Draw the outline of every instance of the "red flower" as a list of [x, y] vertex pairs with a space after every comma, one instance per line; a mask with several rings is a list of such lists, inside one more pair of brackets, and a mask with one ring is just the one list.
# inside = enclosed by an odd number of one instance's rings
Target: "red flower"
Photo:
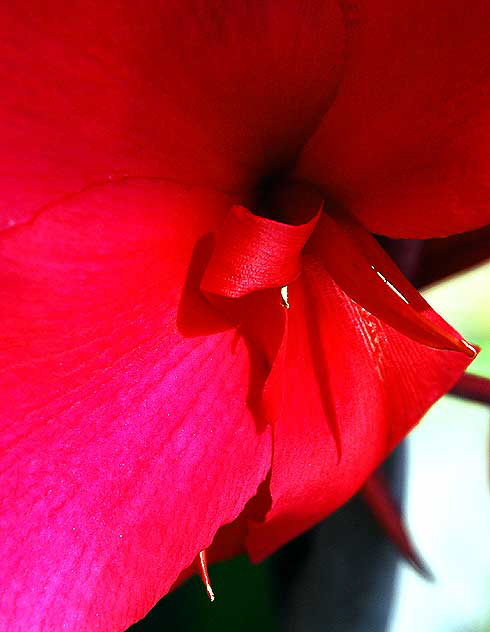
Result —
[[[212, 540], [219, 528], [220, 555], [245, 546], [257, 560], [347, 500], [384, 456], [440, 395], [451, 387], [468, 362], [461, 340], [420, 298], [378, 248], [366, 229], [396, 236], [436, 236], [483, 226], [489, 219], [488, 157], [489, 5], [482, 0], [468, 8], [454, 2], [411, 2], [401, 10], [381, 0], [340, 7], [334, 2], [204, 2], [89, 2], [5, 3], [0, 29], [2, 95], [1, 244], [2, 567], [4, 575], [0, 604], [0, 622], [8, 630], [121, 630], [143, 616]], [[288, 285], [289, 311], [280, 306], [279, 286]], [[290, 224], [254, 216], [246, 208], [281, 218]], [[241, 274], [238, 299], [231, 272]]]

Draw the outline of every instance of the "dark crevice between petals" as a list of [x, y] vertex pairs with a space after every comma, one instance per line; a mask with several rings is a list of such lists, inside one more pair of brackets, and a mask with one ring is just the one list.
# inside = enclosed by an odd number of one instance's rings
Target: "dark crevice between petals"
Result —
[[253, 209], [254, 214], [264, 218], [291, 225], [296, 226], [310, 222], [324, 204], [325, 194], [315, 186], [304, 181], [290, 178], [290, 170], [269, 173], [258, 185], [250, 208]]

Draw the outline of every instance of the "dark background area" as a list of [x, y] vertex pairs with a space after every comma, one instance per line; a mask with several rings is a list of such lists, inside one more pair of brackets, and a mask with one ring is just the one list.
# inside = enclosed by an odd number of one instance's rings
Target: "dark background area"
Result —
[[[211, 604], [199, 579], [194, 577], [158, 603], [143, 621], [129, 628], [128, 632], [149, 632], [167, 630], [178, 632], [244, 632], [250, 630], [273, 632], [384, 632], [387, 628], [395, 585], [396, 566], [399, 559], [393, 547], [372, 517], [366, 505], [359, 497], [355, 498], [315, 528], [294, 540], [260, 566], [252, 565], [245, 556], [211, 567], [210, 573], [216, 600]], [[401, 491], [403, 476], [403, 449], [399, 449], [388, 461], [384, 468], [399, 497]]]

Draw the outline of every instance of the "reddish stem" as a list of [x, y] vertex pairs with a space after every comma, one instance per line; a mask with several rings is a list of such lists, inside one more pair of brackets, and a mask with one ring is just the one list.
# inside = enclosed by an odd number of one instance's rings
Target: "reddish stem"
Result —
[[455, 395], [468, 400], [481, 402], [490, 405], [490, 379], [468, 373], [465, 373], [460, 379], [450, 392], [450, 394]]

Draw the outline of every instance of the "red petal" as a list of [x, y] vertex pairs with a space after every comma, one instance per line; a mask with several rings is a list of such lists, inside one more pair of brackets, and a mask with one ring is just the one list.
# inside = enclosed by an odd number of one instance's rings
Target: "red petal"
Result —
[[[430, 405], [451, 387], [469, 362], [462, 353], [432, 349], [401, 334], [360, 307], [337, 286], [316, 258], [308, 257], [301, 279], [290, 286], [289, 330], [286, 351], [282, 358], [282, 366], [273, 371], [267, 387], [275, 394], [276, 418], [274, 425], [274, 449], [271, 484], [272, 507], [264, 523], [255, 525], [249, 538], [249, 549], [254, 560], [260, 559], [337, 508], [359, 488], [376, 466], [420, 418]], [[336, 433], [340, 441], [340, 453], [337, 446]]]
[[309, 245], [310, 251], [315, 252], [337, 284], [353, 299], [361, 306], [399, 331], [419, 342], [440, 349], [462, 351], [472, 358], [476, 357], [476, 350], [453, 331], [440, 325], [432, 316], [432, 311], [429, 305], [407, 280], [371, 235], [353, 218], [344, 213], [331, 209], [328, 214], [324, 214]]
[[308, 147], [299, 170], [302, 176], [322, 184], [340, 203], [354, 212], [370, 230], [392, 236], [415, 237], [441, 236], [476, 228], [490, 222], [489, 146], [490, 141], [490, 4], [485, 0], [472, 1], [470, 10], [461, 0], [409, 0], [400, 6], [385, 0], [360, 0], [346, 17], [350, 24], [347, 69], [335, 102]]
[[307, 223], [295, 226], [278, 222], [255, 215], [242, 206], [233, 206], [218, 234], [217, 244], [205, 273], [201, 287], [205, 291], [236, 298], [258, 290], [284, 286], [297, 278], [301, 271], [301, 256], [305, 244], [311, 235], [319, 218], [319, 212]]
[[0, 177], [2, 226], [30, 217], [34, 209], [66, 193], [122, 175], [163, 177], [230, 190], [246, 186], [271, 169], [281, 168], [296, 155], [332, 99], [338, 81], [344, 37], [342, 14], [335, 0], [301, 2], [285, 0], [279, 6], [271, 0], [255, 3], [227, 0], [200, 3], [184, 0], [148, 0], [143, 3], [114, 0], [67, 3], [55, 0], [48, 6], [34, 2], [2, 3], [0, 14], [0, 80], [3, 98], [0, 113], [1, 160], [2, 168]]
[[[219, 527], [237, 517], [270, 468], [270, 443], [268, 429], [259, 432], [247, 402], [250, 378], [265, 371], [251, 362], [248, 350], [198, 292], [199, 278], [186, 277], [195, 241], [222, 221], [231, 201], [224, 196], [148, 181], [129, 181], [94, 189], [41, 213], [31, 224], [4, 231], [1, 246], [1, 397], [3, 427], [0, 465], [2, 472], [2, 551], [3, 581], [0, 593], [1, 629], [121, 630], [142, 617], [200, 552], [209, 545]], [[178, 328], [185, 319], [199, 321], [201, 333], [185, 337]], [[186, 301], [180, 299], [185, 285]]]

